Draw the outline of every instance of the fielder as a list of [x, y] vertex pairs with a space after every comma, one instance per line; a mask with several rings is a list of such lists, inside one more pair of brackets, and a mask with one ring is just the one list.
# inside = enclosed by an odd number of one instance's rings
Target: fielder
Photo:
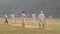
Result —
[[12, 23], [15, 24], [15, 16], [14, 12], [13, 11], [11, 15], [12, 21]]
[[6, 13], [5, 18], [4, 24], [7, 23], [8, 25], [8, 17]]
[[45, 14], [44, 16], [43, 11], [40, 11], [42, 12], [38, 15], [39, 23], [39, 28], [44, 29], [45, 19]]
[[35, 22], [35, 18], [36, 16], [34, 12], [33, 11], [32, 18], [32, 26]]
[[22, 27], [25, 28], [25, 20], [26, 16], [24, 10], [21, 16], [22, 18]]

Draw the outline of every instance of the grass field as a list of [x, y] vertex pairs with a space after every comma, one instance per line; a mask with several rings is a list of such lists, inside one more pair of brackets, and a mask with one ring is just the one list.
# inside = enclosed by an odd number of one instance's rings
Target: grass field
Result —
[[[3, 21], [4, 23], [4, 19], [0, 18], [0, 34], [60, 34], [60, 19], [56, 19], [52, 20], [47, 19], [47, 20], [45, 25], [48, 29], [49, 30], [44, 30], [46, 29], [43, 30], [39, 29], [27, 28], [22, 28], [19, 26], [14, 26], [10, 24], [12, 24], [12, 20], [10, 18], [9, 20], [9, 24], [4, 24]], [[16, 24], [21, 24], [23, 22], [18, 18], [16, 18]], [[31, 20], [27, 19], [26, 21], [26, 25], [32, 25], [31, 22]], [[36, 22], [34, 26], [38, 26], [38, 21], [36, 19]], [[50, 28], [52, 29], [50, 29], [48, 28]]]

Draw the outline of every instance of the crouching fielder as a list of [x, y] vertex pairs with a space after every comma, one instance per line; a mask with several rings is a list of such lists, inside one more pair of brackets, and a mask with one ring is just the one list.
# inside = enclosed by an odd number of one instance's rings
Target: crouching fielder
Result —
[[21, 16], [22, 18], [22, 27], [25, 28], [25, 18], [26, 16], [24, 10]]
[[45, 19], [45, 17], [42, 10], [41, 12], [38, 16], [39, 22], [39, 28], [44, 29]]
[[15, 15], [13, 11], [11, 15], [12, 21], [13, 25], [15, 22]]

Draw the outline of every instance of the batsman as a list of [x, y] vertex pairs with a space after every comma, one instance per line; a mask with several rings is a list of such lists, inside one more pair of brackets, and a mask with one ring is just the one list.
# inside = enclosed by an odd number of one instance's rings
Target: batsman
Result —
[[41, 12], [38, 16], [39, 22], [39, 28], [44, 29], [46, 20], [45, 16], [42, 10]]

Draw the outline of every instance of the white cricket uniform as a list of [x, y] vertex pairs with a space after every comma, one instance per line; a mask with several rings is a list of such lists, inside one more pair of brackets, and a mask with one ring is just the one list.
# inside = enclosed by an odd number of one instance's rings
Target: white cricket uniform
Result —
[[25, 23], [25, 13], [23, 13], [21, 17], [22, 17], [22, 22]]
[[14, 24], [15, 22], [15, 14], [13, 14], [11, 15], [12, 21]]
[[44, 25], [42, 24], [44, 24], [44, 20], [45, 18], [44, 14], [39, 14], [38, 16], [41, 26], [42, 29]]
[[36, 18], [35, 14], [32, 14], [32, 23], [35, 23], [35, 16]]

